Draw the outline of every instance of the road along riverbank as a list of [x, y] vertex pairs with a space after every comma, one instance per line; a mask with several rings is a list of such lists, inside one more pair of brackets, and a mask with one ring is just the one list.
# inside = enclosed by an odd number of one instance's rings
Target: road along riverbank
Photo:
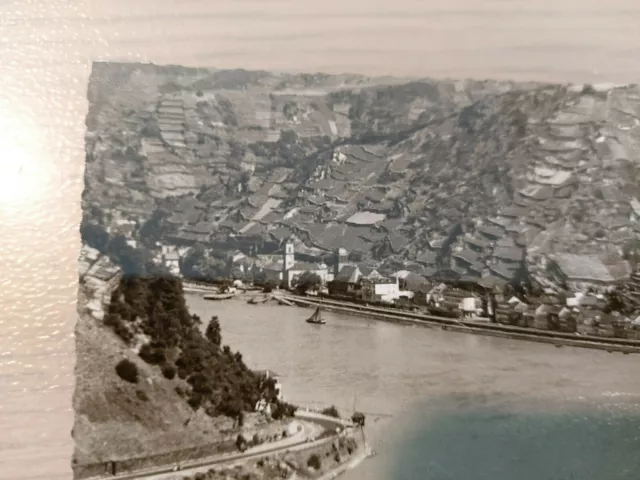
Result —
[[427, 327], [438, 327], [451, 331], [551, 344], [560, 347], [565, 346], [594, 349], [629, 354], [640, 354], [640, 341], [589, 336], [542, 330], [530, 329], [490, 323], [483, 323], [459, 319], [455, 319], [376, 307], [372, 307], [341, 301], [312, 297], [304, 297], [288, 294], [283, 297], [298, 306], [312, 308], [320, 306], [327, 310], [361, 316], [372, 319], [407, 325], [415, 325]]
[[[333, 441], [354, 428], [352, 422], [342, 419], [338, 419], [310, 411], [300, 411], [295, 414], [296, 419], [292, 423], [302, 428], [295, 428], [296, 433], [285, 439], [267, 444], [260, 445], [249, 449], [244, 452], [230, 453], [197, 458], [192, 460], [179, 462], [173, 461], [167, 464], [128, 472], [118, 475], [107, 474], [83, 477], [87, 480], [95, 480], [107, 478], [113, 478], [121, 480], [150, 479], [159, 480], [173, 478], [178, 471], [183, 476], [209, 471], [212, 467], [237, 463], [265, 458], [280, 454], [321, 447]], [[176, 465], [180, 465], [180, 470], [176, 470]]]

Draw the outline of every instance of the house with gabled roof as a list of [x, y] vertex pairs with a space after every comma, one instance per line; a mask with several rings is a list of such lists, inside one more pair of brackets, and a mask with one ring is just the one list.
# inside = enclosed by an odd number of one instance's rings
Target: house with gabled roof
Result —
[[334, 277], [332, 281], [328, 282], [327, 286], [330, 294], [334, 295], [346, 295], [355, 293], [360, 287], [359, 281], [362, 276], [362, 274], [358, 266], [352, 265], [344, 265]]

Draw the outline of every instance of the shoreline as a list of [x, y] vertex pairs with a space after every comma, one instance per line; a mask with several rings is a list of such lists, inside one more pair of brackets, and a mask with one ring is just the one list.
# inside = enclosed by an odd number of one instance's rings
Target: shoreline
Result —
[[332, 480], [339, 477], [345, 473], [349, 470], [356, 468], [372, 455], [371, 448], [364, 442], [357, 455], [353, 458], [332, 470], [326, 473], [320, 477], [315, 480]]
[[483, 324], [449, 318], [398, 311], [397, 312], [340, 301], [302, 297], [289, 294], [284, 297], [299, 307], [312, 308], [320, 306], [328, 310], [364, 317], [371, 319], [406, 325], [413, 325], [430, 328], [440, 327], [444, 330], [463, 333], [512, 339], [516, 340], [550, 344], [559, 347], [565, 346], [569, 347], [584, 348], [627, 354], [640, 354], [640, 342], [620, 339], [611, 339], [598, 337], [576, 336], [568, 333], [529, 329], [497, 324]]

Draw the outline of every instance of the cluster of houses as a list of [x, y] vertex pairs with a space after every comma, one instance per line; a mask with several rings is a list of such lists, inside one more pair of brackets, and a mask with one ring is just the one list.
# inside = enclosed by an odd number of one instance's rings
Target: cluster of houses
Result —
[[[458, 317], [466, 317], [523, 327], [592, 335], [640, 338], [640, 272], [633, 273], [628, 262], [612, 257], [565, 255], [549, 256], [546, 261], [545, 277], [537, 270], [533, 280], [539, 290], [533, 294], [530, 290], [524, 292], [505, 282], [499, 282], [492, 276], [464, 281], [440, 281], [404, 269], [384, 276], [374, 267], [349, 261], [348, 252], [342, 247], [335, 251], [332, 264], [298, 261], [293, 242], [288, 241], [281, 253], [269, 257], [266, 263], [255, 262], [250, 265], [254, 272], [261, 271], [269, 278], [286, 288], [294, 288], [297, 277], [307, 272], [315, 274], [320, 279], [317, 290], [329, 295], [373, 303], [377, 302], [431, 309]], [[617, 311], [608, 312], [609, 294], [614, 290], [622, 295], [633, 312], [625, 315]], [[246, 258], [238, 258], [238, 265], [247, 265]]]

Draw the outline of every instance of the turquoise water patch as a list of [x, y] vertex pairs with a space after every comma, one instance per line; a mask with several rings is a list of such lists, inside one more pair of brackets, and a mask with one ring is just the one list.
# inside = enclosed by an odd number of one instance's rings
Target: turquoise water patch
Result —
[[455, 412], [449, 411], [428, 420], [425, 426], [410, 433], [398, 445], [390, 474], [394, 480], [634, 480], [640, 479], [640, 416], [609, 412], [594, 411], [575, 413], [560, 412], [548, 413], [516, 413], [487, 408], [479, 408]]

